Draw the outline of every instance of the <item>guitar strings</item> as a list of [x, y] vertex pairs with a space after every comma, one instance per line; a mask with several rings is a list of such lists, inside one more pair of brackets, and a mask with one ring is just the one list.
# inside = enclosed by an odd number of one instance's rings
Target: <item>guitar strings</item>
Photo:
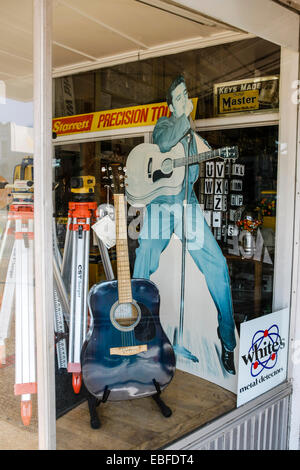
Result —
[[[121, 330], [121, 343], [122, 347], [125, 347], [136, 346], [136, 341], [134, 332], [134, 328], [128, 331]], [[132, 317], [132, 307], [135, 307], [131, 304], [123, 304], [119, 304], [118, 309], [118, 318], [126, 319], [130, 318], [126, 315], [128, 314], [128, 309], [129, 305], [130, 305], [131, 309], [131, 319]]]

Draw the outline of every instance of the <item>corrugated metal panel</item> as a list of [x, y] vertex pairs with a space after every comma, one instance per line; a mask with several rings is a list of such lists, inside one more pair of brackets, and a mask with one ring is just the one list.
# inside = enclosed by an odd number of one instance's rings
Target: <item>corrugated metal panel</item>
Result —
[[196, 448], [202, 450], [286, 450], [287, 422], [288, 396], [279, 402], [252, 416], [240, 424], [233, 427], [229, 430], [221, 435], [215, 438], [202, 443]]
[[233, 412], [236, 416], [232, 419], [229, 419], [227, 424], [226, 417], [218, 428], [217, 421], [207, 427], [209, 432], [205, 435], [205, 429], [198, 431], [170, 446], [166, 449], [217, 450], [287, 450], [288, 420], [289, 400], [290, 398], [291, 388], [287, 383], [286, 388], [281, 387], [279, 393], [270, 394], [266, 400], [255, 406], [248, 404], [248, 408], [241, 414], [238, 409]]

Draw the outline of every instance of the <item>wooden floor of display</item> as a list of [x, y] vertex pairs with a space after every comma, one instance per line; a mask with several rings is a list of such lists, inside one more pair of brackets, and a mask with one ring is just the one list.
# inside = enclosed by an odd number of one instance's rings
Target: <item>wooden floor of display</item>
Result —
[[[56, 420], [57, 450], [155, 450], [177, 440], [217, 417], [235, 408], [236, 404], [236, 395], [212, 383], [185, 372], [177, 370], [174, 379], [161, 395], [165, 402], [173, 411], [172, 417], [167, 418], [163, 417], [154, 401], [151, 397], [129, 401], [114, 403], [107, 402], [96, 409], [101, 422], [101, 428], [96, 430], [90, 427], [88, 404], [84, 402], [60, 418]], [[37, 416], [36, 396], [33, 405], [33, 415], [30, 426], [24, 428], [20, 416], [20, 397], [15, 397], [13, 393], [13, 364], [0, 369], [1, 376], [0, 399], [0, 450], [38, 449]]]

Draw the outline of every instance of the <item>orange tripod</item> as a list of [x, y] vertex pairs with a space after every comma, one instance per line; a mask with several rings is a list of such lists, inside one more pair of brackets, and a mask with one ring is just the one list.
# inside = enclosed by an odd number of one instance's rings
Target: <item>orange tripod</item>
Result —
[[88, 312], [87, 297], [89, 286], [88, 282], [89, 278], [89, 274], [88, 270], [89, 266], [90, 232], [91, 226], [96, 220], [97, 202], [69, 202], [67, 229], [61, 272], [64, 281], [66, 286], [70, 286], [70, 312], [69, 335], [68, 364], [67, 372], [72, 373], [72, 383], [75, 394], [80, 392], [82, 381], [80, 357], [82, 346], [86, 338], [88, 317]]

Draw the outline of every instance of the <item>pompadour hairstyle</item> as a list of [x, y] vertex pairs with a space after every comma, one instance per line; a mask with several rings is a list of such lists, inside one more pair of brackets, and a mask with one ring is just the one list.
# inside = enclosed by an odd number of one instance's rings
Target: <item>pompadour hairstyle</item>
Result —
[[185, 79], [183, 75], [180, 75], [176, 77], [171, 84], [167, 92], [166, 99], [168, 106], [171, 104], [172, 104], [172, 93], [175, 89], [176, 87], [182, 83], [185, 83]]

